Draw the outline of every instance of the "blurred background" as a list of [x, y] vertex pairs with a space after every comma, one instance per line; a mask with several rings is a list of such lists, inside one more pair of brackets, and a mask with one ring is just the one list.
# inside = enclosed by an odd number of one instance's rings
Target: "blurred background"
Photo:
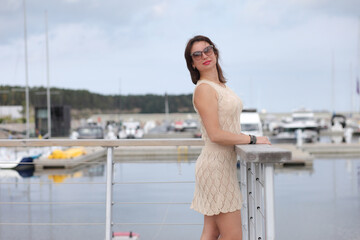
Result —
[[[268, 136], [274, 144], [292, 151], [294, 166], [277, 165], [275, 174], [276, 222], [278, 239], [360, 239], [358, 214], [360, 199], [360, 0], [274, 0], [214, 1], [206, 0], [184, 1], [148, 0], [123, 1], [75, 0], [0, 0], [0, 138], [7, 139], [40, 138], [89, 139], [201, 138], [199, 119], [192, 106], [192, 94], [194, 87], [185, 63], [184, 52], [187, 41], [195, 35], [207, 35], [220, 51], [220, 62], [230, 87], [243, 100], [244, 110], [241, 116], [241, 126], [244, 133]], [[0, 198], [1, 202], [69, 200], [85, 198], [95, 201], [103, 201], [104, 189], [96, 189], [98, 195], [88, 196], [92, 184], [83, 187], [75, 184], [83, 181], [93, 183], [105, 180], [102, 152], [97, 148], [46, 148], [22, 149], [4, 148], [0, 146], [0, 157], [5, 163], [0, 165]], [[90, 206], [86, 206], [74, 217], [66, 206], [41, 205], [40, 207], [27, 206], [14, 209], [0, 203], [0, 239], [24, 239], [20, 232], [25, 232], [25, 239], [33, 239], [41, 233], [44, 239], [56, 239], [103, 238], [103, 228], [66, 228], [59, 226], [23, 226], [14, 224], [7, 227], [5, 223], [38, 222], [86, 221]], [[136, 157], [132, 150], [120, 149], [117, 153], [116, 177], [120, 180], [149, 180], [159, 178], [165, 180], [193, 180], [195, 161], [201, 149], [193, 147], [188, 149], [176, 148], [138, 150]], [[162, 206], [155, 208], [145, 206], [116, 209], [119, 222], [140, 220], [201, 223], [202, 218], [184, 206]], [[202, 226], [131, 226], [123, 225], [116, 230], [135, 230], [145, 239], [188, 239], [199, 239]], [[132, 194], [135, 188], [129, 186], [117, 190], [119, 195], [125, 192], [137, 199], [151, 198], [192, 200], [193, 185], [185, 185], [178, 188], [140, 188], [142, 195]], [[79, 156], [88, 164], [59, 170], [36, 168], [36, 162], [49, 158], [74, 159]], [[92, 221], [103, 222], [103, 209], [92, 208], [96, 212]], [[177, 191], [169, 196], [151, 195], [159, 190], [167, 192]], [[25, 170], [18, 167], [24, 160], [32, 162]], [[42, 188], [38, 181], [49, 182], [49, 188]], [[61, 183], [76, 183], [69, 188]], [[149, 151], [153, 159], [149, 162]]]

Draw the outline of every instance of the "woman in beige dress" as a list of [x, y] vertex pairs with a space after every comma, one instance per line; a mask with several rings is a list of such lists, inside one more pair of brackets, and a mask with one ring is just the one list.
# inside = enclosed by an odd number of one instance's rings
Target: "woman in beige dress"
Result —
[[240, 119], [240, 114], [242, 110], [242, 103], [240, 99], [227, 85], [218, 61], [219, 57], [219, 52], [214, 43], [208, 38], [204, 36], [196, 36], [188, 41], [185, 51], [185, 57], [187, 64], [193, 83], [196, 85], [193, 96], [193, 102], [195, 110], [200, 116], [202, 136], [205, 144], [197, 160], [195, 170], [196, 180], [194, 198], [190, 207], [204, 215], [204, 225], [201, 240], [211, 240], [215, 239], [228, 240], [242, 240], [242, 228], [240, 211], [242, 203], [241, 195], [236, 172], [236, 155], [234, 145], [243, 144], [270, 144], [268, 137], [258, 137], [246, 135], [241, 133]]

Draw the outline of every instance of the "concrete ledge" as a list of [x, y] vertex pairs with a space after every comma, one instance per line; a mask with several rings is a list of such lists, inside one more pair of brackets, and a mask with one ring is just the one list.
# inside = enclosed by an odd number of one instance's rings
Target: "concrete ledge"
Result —
[[291, 151], [275, 147], [271, 145], [236, 145], [236, 151], [242, 160], [244, 160], [247, 162], [271, 163], [291, 161], [292, 157], [292, 155]]

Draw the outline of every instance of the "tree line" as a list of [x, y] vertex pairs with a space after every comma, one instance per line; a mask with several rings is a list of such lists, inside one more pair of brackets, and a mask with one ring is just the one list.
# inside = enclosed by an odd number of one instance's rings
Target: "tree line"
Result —
[[[82, 109], [98, 109], [106, 112], [113, 111], [125, 113], [165, 113], [165, 95], [148, 94], [142, 95], [104, 95], [91, 92], [87, 90], [75, 90], [59, 88], [51, 88], [51, 105], [68, 105], [73, 109], [81, 110]], [[13, 105], [20, 105], [25, 106], [25, 92], [24, 87], [3, 85], [4, 86], [0, 86], [0, 106]], [[194, 112], [192, 104], [192, 94], [183, 94], [179, 95], [168, 95], [169, 113], [185, 112]], [[47, 99], [46, 94], [46, 88], [42, 87], [31, 87], [29, 90], [30, 107], [41, 106], [46, 106]]]

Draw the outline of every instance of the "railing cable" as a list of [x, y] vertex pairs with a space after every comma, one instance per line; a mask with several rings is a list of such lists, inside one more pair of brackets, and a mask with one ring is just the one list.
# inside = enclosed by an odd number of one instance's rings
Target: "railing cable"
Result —
[[[79, 184], [83, 184], [87, 185], [94, 184], [106, 184], [106, 182], [73, 182], [67, 183], [61, 182], [63, 183], [45, 182], [0, 182], [0, 184], [25, 184], [23, 185], [34, 184], [43, 185], [48, 184], [61, 185], [66, 184], [70, 185], [75, 184], [73, 185]], [[147, 181], [138, 181], [134, 182], [116, 182], [112, 183], [115, 185], [136, 184], [163, 184], [167, 183], [171, 184], [184, 183], [195, 183], [195, 181], [151, 181], [153, 182]]]
[[[84, 205], [89, 204], [87, 205], [105, 204], [105, 202], [0, 202], [0, 205], [80, 205], [78, 204]], [[190, 202], [111, 202], [114, 204], [119, 204], [130, 205], [134, 204], [135, 205], [139, 205], [143, 204], [145, 205], [154, 204], [154, 205], [158, 204], [163, 205], [170, 204], [179, 205], [189, 205], [192, 203]]]
[[[105, 223], [0, 223], [0, 226], [88, 226], [101, 225], [105, 225]], [[132, 223], [113, 223], [113, 225], [160, 225], [179, 226], [184, 226], [199, 225], [203, 225], [203, 223], [141, 223], [136, 222]]]

